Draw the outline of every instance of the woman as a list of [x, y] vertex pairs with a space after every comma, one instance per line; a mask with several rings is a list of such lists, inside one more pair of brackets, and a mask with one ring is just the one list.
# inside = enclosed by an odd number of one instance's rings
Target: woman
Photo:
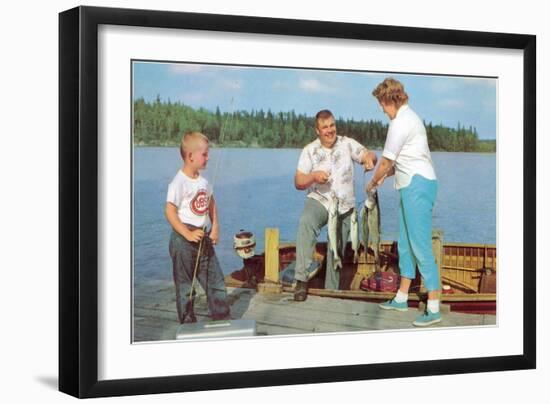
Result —
[[372, 192], [377, 186], [381, 185], [386, 177], [395, 175], [395, 187], [400, 195], [399, 216], [400, 233], [398, 246], [401, 281], [398, 292], [392, 300], [380, 304], [380, 308], [388, 310], [407, 311], [408, 292], [412, 281], [415, 277], [415, 268], [418, 267], [428, 293], [428, 301], [425, 313], [416, 319], [412, 324], [419, 327], [432, 325], [441, 321], [439, 306], [440, 286], [439, 272], [432, 251], [432, 211], [437, 191], [437, 181], [430, 154], [425, 127], [422, 121], [408, 105], [408, 96], [400, 82], [392, 78], [386, 78], [372, 93], [377, 99], [390, 122], [381, 161], [367, 187], [367, 192]]

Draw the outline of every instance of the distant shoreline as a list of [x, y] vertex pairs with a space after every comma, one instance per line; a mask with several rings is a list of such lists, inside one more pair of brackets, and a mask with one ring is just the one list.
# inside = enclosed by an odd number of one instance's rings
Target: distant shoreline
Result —
[[[285, 112], [260, 111], [235, 111], [231, 113], [222, 113], [218, 107], [214, 112], [202, 108], [196, 109], [180, 103], [161, 102], [160, 97], [152, 104], [140, 98], [134, 102], [133, 139], [137, 146], [177, 146], [183, 133], [189, 131], [197, 131], [207, 134], [212, 145], [222, 145], [228, 148], [256, 148], [261, 147], [269, 149], [286, 148], [302, 148], [314, 139], [315, 117], [297, 113], [293, 110]], [[434, 151], [475, 152], [496, 152], [496, 140], [480, 139], [476, 128], [458, 123], [456, 128], [448, 127], [440, 123], [424, 122], [427, 137], [430, 149]], [[359, 120], [335, 118], [339, 134], [352, 138], [372, 149], [384, 147], [389, 124], [378, 120]]]
[[[268, 147], [257, 145], [228, 144], [221, 146], [210, 141], [210, 147], [217, 149], [279, 149], [283, 150], [292, 149], [300, 150], [303, 148], [295, 147]], [[154, 144], [134, 143], [133, 146], [135, 148], [146, 148], [150, 147], [165, 148], [177, 148], [181, 145], [175, 143], [159, 144]], [[440, 150], [434, 149], [436, 150], [430, 150], [431, 152], [454, 153], [469, 153], [492, 154], [496, 154], [496, 151], [456, 151]], [[374, 147], [369, 150], [382, 151], [383, 149], [379, 147]]]

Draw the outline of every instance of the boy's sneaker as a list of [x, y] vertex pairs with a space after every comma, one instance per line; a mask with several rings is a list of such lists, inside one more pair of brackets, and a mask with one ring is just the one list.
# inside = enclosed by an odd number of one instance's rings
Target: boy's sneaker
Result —
[[394, 300], [396, 299], [391, 299], [391, 300], [384, 302], [380, 304], [379, 305], [380, 308], [386, 310], [394, 310], [402, 312], [406, 312], [408, 309], [408, 303], [406, 302], [399, 303]]
[[428, 309], [426, 309], [426, 312], [422, 315], [417, 318], [413, 323], [414, 326], [419, 327], [425, 327], [438, 323], [442, 321], [441, 314], [440, 312], [434, 313], [432, 312]]

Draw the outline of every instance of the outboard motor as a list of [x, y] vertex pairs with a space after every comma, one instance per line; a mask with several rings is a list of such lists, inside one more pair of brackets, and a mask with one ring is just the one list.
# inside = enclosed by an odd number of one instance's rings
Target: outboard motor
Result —
[[250, 232], [241, 229], [234, 237], [234, 248], [238, 256], [244, 259], [250, 258], [254, 255], [256, 243], [255, 236]]
[[241, 229], [234, 237], [234, 249], [237, 255], [243, 259], [243, 266], [245, 270], [247, 279], [246, 282], [249, 287], [255, 288], [257, 284], [257, 281], [255, 273], [257, 262], [252, 259], [255, 253], [256, 241], [254, 234], [250, 232]]

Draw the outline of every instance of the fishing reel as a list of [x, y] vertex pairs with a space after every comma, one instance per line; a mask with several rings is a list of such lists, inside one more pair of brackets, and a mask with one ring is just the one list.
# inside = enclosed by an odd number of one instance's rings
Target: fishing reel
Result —
[[246, 231], [241, 229], [234, 237], [234, 249], [237, 255], [245, 260], [254, 256], [256, 243], [255, 237], [253, 233]]

